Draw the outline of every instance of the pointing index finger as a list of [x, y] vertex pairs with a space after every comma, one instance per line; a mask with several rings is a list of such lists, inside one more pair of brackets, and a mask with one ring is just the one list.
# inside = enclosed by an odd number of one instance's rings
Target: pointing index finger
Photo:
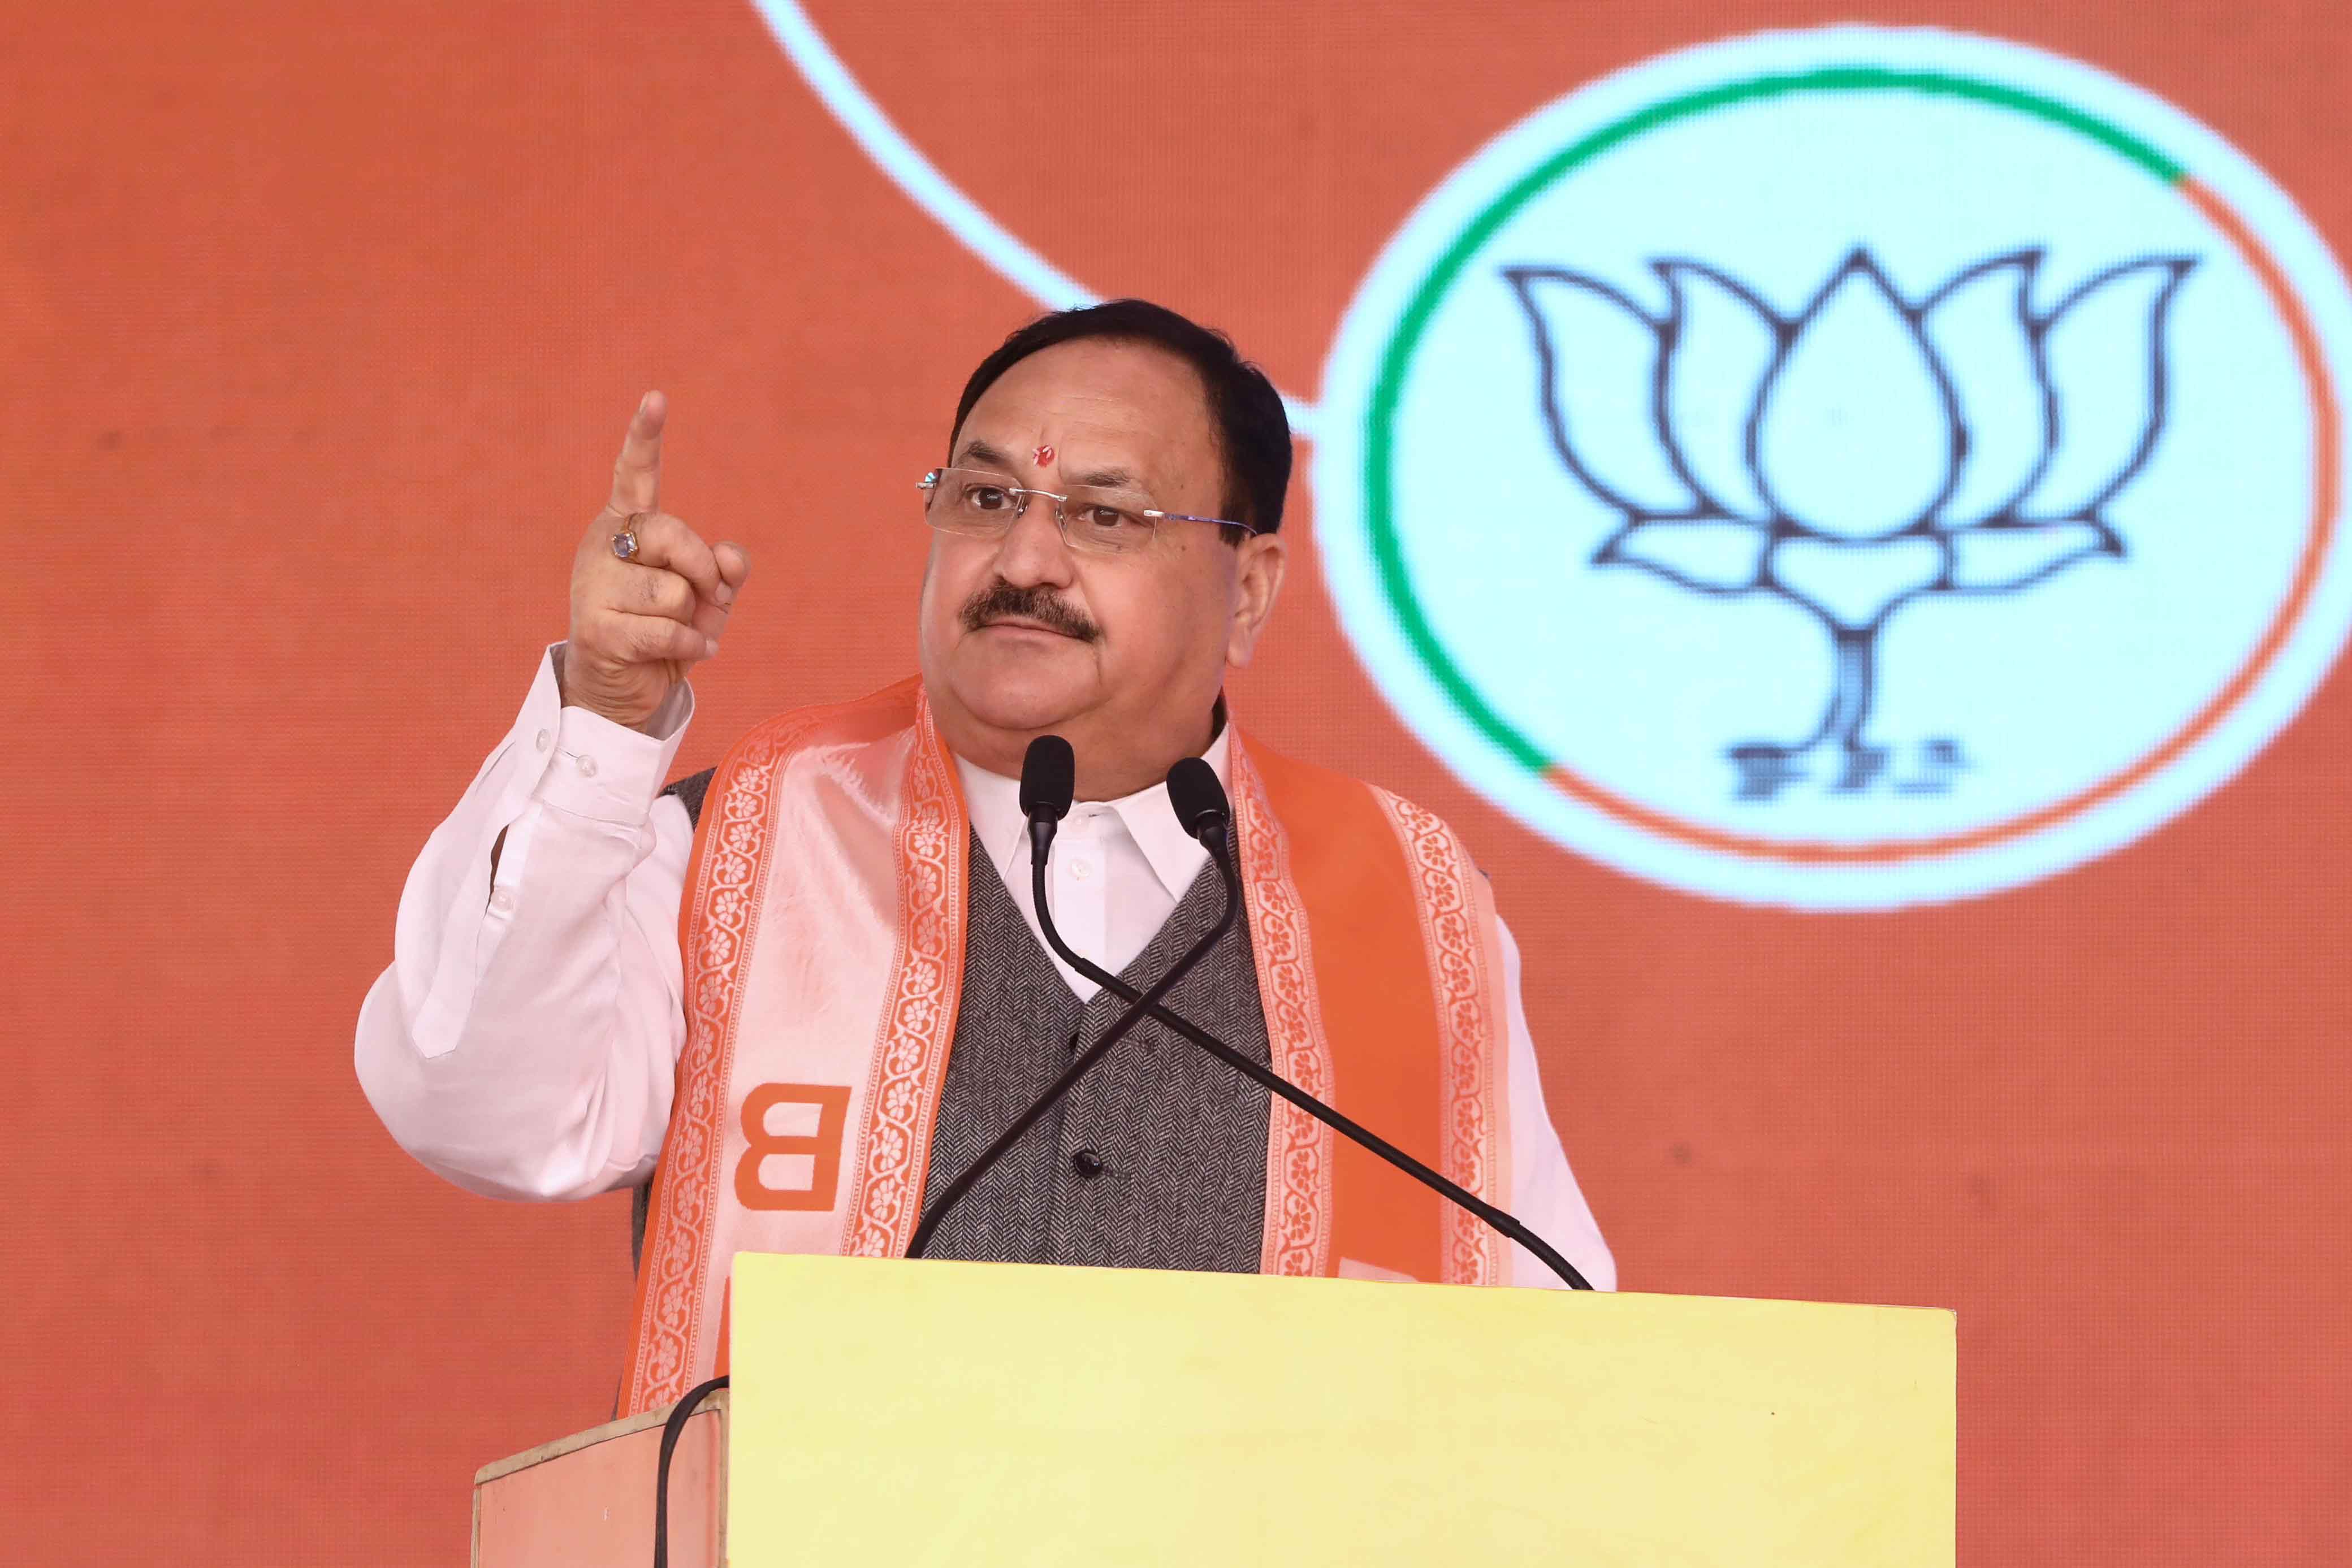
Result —
[[633, 416], [614, 466], [611, 500], [614, 509], [625, 514], [658, 510], [661, 441], [667, 415], [667, 398], [657, 389], [646, 393]]

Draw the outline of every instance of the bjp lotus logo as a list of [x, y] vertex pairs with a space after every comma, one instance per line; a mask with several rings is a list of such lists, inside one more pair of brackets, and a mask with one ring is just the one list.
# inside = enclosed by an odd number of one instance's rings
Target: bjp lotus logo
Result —
[[2246, 768], [2324, 679], [2352, 627], [2352, 554], [2342, 547], [2352, 292], [2290, 196], [2213, 132], [2153, 96], [2083, 64], [2016, 45], [1922, 29], [1838, 27], [1739, 38], [1663, 56], [1582, 87], [1507, 129], [1429, 194], [1372, 265], [1342, 321], [1312, 411], [1314, 543], [1341, 627], [1400, 722], [1470, 785], [1558, 844], [1636, 876], [1711, 896], [1810, 909], [1877, 909], [1993, 893], [2080, 865], [2158, 828]]
[[[2087, 561], [2121, 562], [2130, 552], [2105, 510], [2145, 465], [2163, 429], [2167, 372], [2163, 322], [2190, 258], [2145, 257], [2110, 267], [2045, 308], [2032, 300], [2038, 251], [1977, 261], [1916, 299], [1906, 298], [1868, 249], [1855, 249], [1798, 308], [1783, 313], [1727, 271], [1687, 260], [1653, 263], [1670, 303], [1654, 318], [1603, 280], [1565, 267], [1510, 266], [1502, 270], [1528, 318], [1542, 416], [1553, 447], [1579, 485], [1625, 519], [1591, 554], [1594, 566], [1638, 569], [1699, 595], [1776, 594], [1819, 622], [1832, 648], [1832, 679], [1818, 722], [1801, 738], [1740, 738], [1727, 747], [1743, 797], [1765, 798], [1811, 775], [1814, 757], [1829, 789], [1858, 793], [1886, 772], [1889, 749], [1868, 739], [1881, 633], [1902, 607], [1923, 595], [1991, 597], [2020, 592]], [[1610, 399], [1641, 403], [1648, 442], [1638, 446], [1582, 442], [1581, 405]], [[1580, 373], [1580, 349], [1610, 339], [1647, 343], [1632, 386]], [[1966, 756], [1957, 737], [1928, 737], [1916, 789], [1946, 789]]]
[[[2081, 865], [2152, 831], [2227, 783], [2302, 711], [2352, 632], [2352, 552], [2343, 549], [2352, 296], [2333, 255], [2285, 192], [2209, 127], [2093, 66], [1996, 38], [1853, 26], [1752, 35], [1664, 54], [1583, 85], [1507, 128], [1428, 193], [1373, 261], [1341, 320], [1317, 389], [1286, 388], [1296, 428], [1312, 443], [1312, 548], [1343, 634], [1402, 725], [1475, 789], [1560, 846], [1632, 875], [1700, 894], [1809, 910], [1871, 910], [1991, 894]], [[877, 165], [1003, 278], [1054, 308], [1088, 294], [953, 185], [862, 91], [796, 4], [758, 0], [780, 44]]]

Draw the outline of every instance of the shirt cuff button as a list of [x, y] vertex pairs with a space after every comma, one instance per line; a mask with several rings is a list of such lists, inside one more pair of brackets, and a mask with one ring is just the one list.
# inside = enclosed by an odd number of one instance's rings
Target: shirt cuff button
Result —
[[583, 755], [577, 758], [579, 773], [583, 777], [593, 778], [597, 771], [596, 763], [593, 757]]

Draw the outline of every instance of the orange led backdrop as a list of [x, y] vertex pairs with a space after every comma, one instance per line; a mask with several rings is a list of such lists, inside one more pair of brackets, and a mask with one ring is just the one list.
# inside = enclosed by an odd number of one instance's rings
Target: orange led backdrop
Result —
[[0, 234], [0, 477], [15, 502], [4, 590], [17, 673], [0, 1135], [14, 1172], [0, 1324], [16, 1354], [0, 1493], [13, 1557], [87, 1563], [458, 1563], [472, 1469], [610, 1412], [630, 1299], [625, 1196], [569, 1207], [500, 1206], [445, 1186], [390, 1144], [359, 1092], [350, 1043], [411, 859], [502, 732], [564, 615], [567, 562], [637, 395], [670, 394], [664, 504], [757, 560], [679, 764], [694, 770], [766, 713], [857, 695], [908, 673], [924, 537], [913, 480], [939, 459], [961, 378], [1004, 332], [1048, 303], [1139, 293], [1229, 330], [1292, 399], [1301, 436], [1289, 591], [1234, 706], [1274, 747], [1395, 787], [1464, 830], [1518, 936], [1552, 1111], [1630, 1290], [1953, 1306], [1960, 1312], [1961, 1553], [1968, 1563], [2340, 1563], [2352, 1552], [2352, 1141], [2342, 908], [2352, 863], [2343, 404], [2352, 359], [2350, 22], [2328, 8], [2172, 4], [1372, 5], [447, 5], [54, 7], [8, 17]]

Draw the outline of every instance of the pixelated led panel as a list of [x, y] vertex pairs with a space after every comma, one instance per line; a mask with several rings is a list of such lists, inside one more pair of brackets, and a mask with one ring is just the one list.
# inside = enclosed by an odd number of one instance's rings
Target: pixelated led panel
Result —
[[1955, 1318], [1944, 1311], [1717, 1299], [1473, 1289], [1345, 1281], [742, 1254], [734, 1264], [729, 1542], [737, 1568], [802, 1562], [983, 1564], [1501, 1563], [1925, 1568], [1954, 1563]]

